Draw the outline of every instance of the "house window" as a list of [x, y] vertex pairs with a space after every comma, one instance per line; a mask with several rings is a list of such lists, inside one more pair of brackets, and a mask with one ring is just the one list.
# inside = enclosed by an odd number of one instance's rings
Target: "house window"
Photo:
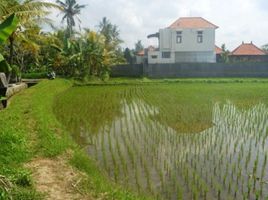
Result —
[[171, 56], [171, 52], [162, 52], [162, 58], [170, 58]]
[[197, 42], [199, 43], [203, 43], [203, 31], [197, 31]]
[[177, 31], [176, 34], [176, 42], [178, 43], [182, 43], [182, 31]]
[[152, 55], [151, 58], [153, 59], [157, 59], [157, 55]]

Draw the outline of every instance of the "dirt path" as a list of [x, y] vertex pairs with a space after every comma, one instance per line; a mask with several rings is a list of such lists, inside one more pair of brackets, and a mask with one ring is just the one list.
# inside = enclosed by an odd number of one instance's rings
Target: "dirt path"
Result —
[[89, 200], [94, 199], [87, 195], [83, 195], [79, 190], [77, 186], [83, 178], [82, 174], [76, 171], [66, 164], [66, 158], [57, 157], [59, 158], [52, 159], [42, 158], [38, 158], [27, 164], [27, 167], [33, 171], [33, 177], [35, 184], [38, 191], [46, 194], [46, 199], [49, 200]]

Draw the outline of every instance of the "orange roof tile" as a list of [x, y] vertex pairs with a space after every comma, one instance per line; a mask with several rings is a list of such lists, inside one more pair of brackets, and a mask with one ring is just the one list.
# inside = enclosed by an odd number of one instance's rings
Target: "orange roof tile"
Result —
[[221, 48], [216, 45], [215, 46], [215, 53], [217, 54], [221, 54], [223, 52]]
[[241, 45], [234, 50], [232, 51], [232, 55], [238, 55], [236, 56], [243, 55], [265, 55], [265, 52], [256, 46], [252, 43], [242, 43]]
[[219, 27], [215, 25], [201, 17], [183, 17], [181, 18], [180, 18], [170, 25], [169, 28], [175, 29], [180, 28], [213, 28], [217, 29]]
[[140, 51], [135, 55], [141, 56], [144, 56], [145, 53], [144, 49]]

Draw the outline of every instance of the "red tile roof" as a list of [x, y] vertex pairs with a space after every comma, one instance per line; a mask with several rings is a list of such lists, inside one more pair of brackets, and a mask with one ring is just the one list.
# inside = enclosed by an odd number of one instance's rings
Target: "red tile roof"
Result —
[[242, 43], [241, 45], [236, 48], [236, 49], [232, 51], [231, 55], [238, 55], [236, 56], [243, 55], [265, 55], [265, 52], [252, 43]]
[[223, 52], [221, 48], [216, 45], [215, 46], [215, 53], [217, 54], [221, 54]]
[[136, 55], [140, 56], [144, 56], [145, 52], [146, 51], [142, 50], [141, 51], [136, 54]]
[[149, 48], [146, 48], [136, 53], [136, 55], [140, 56], [144, 56], [148, 51], [154, 51], [157, 49], [155, 47], [150, 45], [150, 46], [147, 47]]
[[183, 17], [181, 18], [180, 18], [170, 25], [169, 28], [175, 29], [180, 28], [213, 28], [217, 29], [219, 27], [215, 25], [201, 17]]

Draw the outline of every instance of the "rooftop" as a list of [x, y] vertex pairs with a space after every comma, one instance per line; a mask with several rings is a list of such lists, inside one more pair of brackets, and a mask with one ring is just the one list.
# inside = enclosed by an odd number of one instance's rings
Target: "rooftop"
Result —
[[179, 28], [212, 28], [217, 29], [218, 27], [205, 19], [201, 17], [181, 17], [169, 26], [168, 28], [176, 29]]
[[140, 51], [135, 54], [139, 56], [144, 56], [145, 52], [144, 49]]
[[233, 50], [231, 54], [234, 55], [238, 55], [236, 56], [243, 55], [266, 55], [264, 51], [259, 48], [251, 42], [252, 43], [244, 43], [243, 41], [243, 43], [234, 50]]
[[215, 46], [215, 53], [217, 54], [221, 54], [223, 52], [221, 48], [216, 45]]

